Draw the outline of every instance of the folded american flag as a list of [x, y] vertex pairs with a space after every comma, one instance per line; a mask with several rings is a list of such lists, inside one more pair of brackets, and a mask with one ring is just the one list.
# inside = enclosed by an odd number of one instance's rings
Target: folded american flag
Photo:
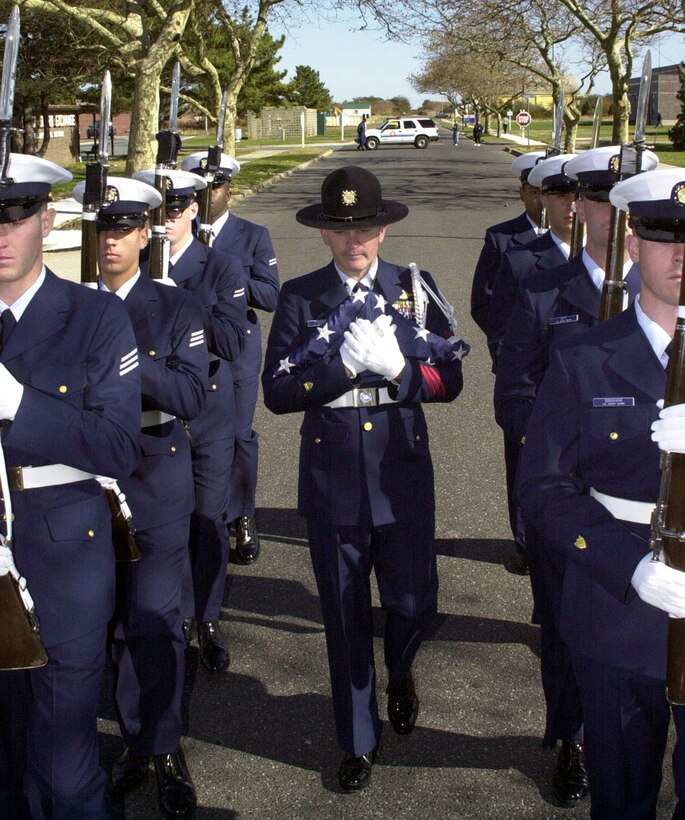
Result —
[[390, 315], [396, 328], [396, 338], [403, 355], [429, 365], [444, 364], [465, 357], [471, 347], [458, 337], [443, 338], [421, 327], [411, 320], [403, 316], [379, 294], [360, 288], [341, 304], [318, 326], [314, 328], [305, 343], [281, 360], [273, 373], [273, 377], [297, 373], [322, 358], [330, 358], [337, 354], [344, 340], [344, 333], [356, 319], [366, 319], [372, 322], [382, 314]]

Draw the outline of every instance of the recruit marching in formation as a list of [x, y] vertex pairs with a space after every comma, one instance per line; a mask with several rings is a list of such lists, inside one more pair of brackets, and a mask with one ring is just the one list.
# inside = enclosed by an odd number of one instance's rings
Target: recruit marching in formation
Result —
[[[636, 140], [632, 145], [595, 147], [578, 154], [522, 155], [513, 162], [514, 175], [529, 161], [526, 183], [537, 187], [550, 226], [519, 246], [512, 233], [527, 226], [522, 217], [488, 229], [473, 281], [471, 314], [488, 338], [495, 373], [494, 414], [503, 431], [510, 521], [518, 550], [511, 569], [530, 576], [534, 605], [533, 620], [541, 626], [541, 674], [547, 712], [542, 745], [560, 749], [552, 776], [552, 790], [559, 804], [572, 807], [589, 795], [592, 818], [654, 817], [670, 714], [678, 735], [673, 761], [678, 817], [685, 816], [685, 765], [681, 747], [684, 695], [664, 686], [668, 654], [671, 673], [675, 625], [685, 613], [685, 577], [676, 552], [657, 548], [674, 535], [674, 527], [654, 524], [655, 509], [670, 509], [661, 496], [672, 470], [659, 472], [659, 451], [685, 452], [685, 391], [675, 392], [662, 410], [671, 340], [684, 315], [679, 298], [685, 238], [685, 176], [680, 169], [658, 169], [658, 159]], [[574, 256], [571, 247], [577, 221], [586, 236]], [[528, 227], [546, 221], [531, 216]]]

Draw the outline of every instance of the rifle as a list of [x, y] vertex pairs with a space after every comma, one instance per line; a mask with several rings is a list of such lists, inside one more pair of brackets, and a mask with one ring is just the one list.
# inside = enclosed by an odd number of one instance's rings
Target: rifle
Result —
[[[578, 218], [574, 208], [569, 258], [572, 258], [583, 250], [585, 235], [585, 226]], [[590, 142], [590, 150], [597, 148], [599, 144], [599, 140], [602, 110], [602, 98], [600, 94], [597, 99], [593, 117], [593, 125], [592, 134]]]
[[[46, 664], [48, 657], [39, 635], [39, 625], [33, 601], [26, 586], [26, 581], [13, 570], [0, 577], [0, 670], [37, 668]], [[6, 33], [2, 74], [0, 85], [0, 186], [7, 187], [13, 183], [8, 174], [12, 134], [13, 105], [20, 32], [20, 21], [19, 8], [15, 4], [11, 11]], [[0, 532], [0, 543], [11, 549], [13, 532], [11, 496], [3, 450], [0, 445], [0, 482], [4, 504], [6, 535]]]
[[[108, 155], [108, 134], [110, 125], [112, 85], [110, 72], [106, 70], [102, 84], [100, 106], [100, 131], [95, 158], [87, 163], [85, 185], [83, 197], [81, 270], [81, 283], [92, 288], [97, 288], [97, 257], [98, 243], [96, 222], [99, 210], [104, 200], [107, 185]], [[141, 553], [134, 540], [135, 531], [129, 509], [120, 500], [121, 491], [114, 481], [112, 489], [104, 489], [112, 516], [112, 535], [115, 557], [118, 562], [132, 562], [140, 559]]]
[[176, 168], [178, 153], [181, 147], [181, 140], [177, 130], [178, 107], [180, 88], [180, 64], [176, 62], [172, 74], [169, 121], [169, 129], [157, 132], [158, 149], [156, 159], [154, 186], [162, 198], [161, 205], [152, 212], [152, 229], [148, 273], [151, 278], [159, 280], [168, 278], [169, 260], [169, 240], [165, 231], [166, 208], [166, 193], [168, 186], [168, 180], [163, 170]]
[[211, 206], [212, 190], [214, 178], [221, 164], [221, 156], [223, 151], [224, 127], [228, 98], [228, 91], [223, 93], [217, 125], [216, 142], [208, 151], [205, 178], [208, 186], [202, 191], [200, 201], [200, 225], [198, 233], [198, 240], [206, 245], [211, 245], [212, 241], [211, 220]]
[[111, 100], [112, 88], [110, 71], [105, 71], [102, 83], [100, 103], [100, 125], [99, 132], [96, 136], [96, 152], [86, 165], [85, 189], [83, 199], [81, 264], [81, 283], [92, 288], [97, 288], [97, 235], [96, 222], [99, 209], [103, 203], [106, 189], [109, 154], [108, 147], [108, 135], [111, 116]]
[[[563, 123], [564, 97], [563, 91], [560, 88], [556, 107], [554, 111], [554, 123], [553, 146], [547, 148], [545, 159], [560, 155], [561, 153], [561, 140]], [[541, 206], [540, 221], [538, 233], [544, 233], [549, 227], [548, 218], [546, 208]]]
[[[625, 251], [625, 240], [627, 221], [627, 212], [616, 208], [612, 204], [609, 232], [609, 241], [599, 317], [600, 321], [613, 317], [623, 310], [627, 293], [627, 288], [623, 280], [623, 270]], [[633, 142], [621, 146], [617, 171], [619, 182], [642, 171], [642, 155], [646, 148], [645, 133], [648, 100], [651, 82], [651, 52], [647, 51], [643, 65], [636, 112], [635, 128]]]
[[[663, 551], [667, 565], [685, 572], [685, 454], [660, 451], [661, 478], [658, 501], [652, 514], [651, 525], [650, 547], [654, 552], [653, 560], [657, 560], [658, 553]], [[678, 314], [667, 371], [667, 381], [664, 400], [664, 407], [685, 402], [685, 264], [684, 260], [679, 301]], [[672, 704], [685, 704], [685, 618], [668, 618], [668, 629], [666, 696]]]

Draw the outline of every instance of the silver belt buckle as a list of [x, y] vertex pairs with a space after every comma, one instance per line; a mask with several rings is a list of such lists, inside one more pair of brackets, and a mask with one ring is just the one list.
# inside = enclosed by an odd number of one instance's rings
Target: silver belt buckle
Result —
[[363, 407], [372, 407], [378, 405], [378, 388], [356, 388], [354, 392], [354, 405], [356, 408]]

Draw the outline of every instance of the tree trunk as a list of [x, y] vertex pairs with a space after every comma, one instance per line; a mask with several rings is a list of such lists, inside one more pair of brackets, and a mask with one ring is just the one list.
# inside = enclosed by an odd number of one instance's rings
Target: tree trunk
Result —
[[48, 95], [42, 90], [40, 95], [41, 105], [41, 115], [43, 135], [43, 141], [37, 155], [41, 157], [44, 157], [48, 149], [51, 137], [49, 125], [49, 106]]
[[235, 156], [235, 128], [237, 105], [237, 101], [240, 89], [234, 90], [228, 92], [227, 99], [227, 103], [226, 116], [224, 126], [224, 149], [226, 153], [233, 157]]
[[612, 129], [612, 144], [616, 145], [628, 142], [630, 105], [627, 92], [631, 65], [624, 66], [617, 43], [605, 50], [612, 87], [613, 120]]
[[162, 66], [147, 57], [136, 62], [135, 82], [125, 175], [130, 176], [137, 171], [154, 168], [156, 155], [156, 142], [155, 138], [158, 128], [160, 98], [159, 89]]
[[29, 98], [24, 98], [22, 108], [23, 145], [22, 150], [24, 154], [35, 154], [35, 117], [32, 104]]

